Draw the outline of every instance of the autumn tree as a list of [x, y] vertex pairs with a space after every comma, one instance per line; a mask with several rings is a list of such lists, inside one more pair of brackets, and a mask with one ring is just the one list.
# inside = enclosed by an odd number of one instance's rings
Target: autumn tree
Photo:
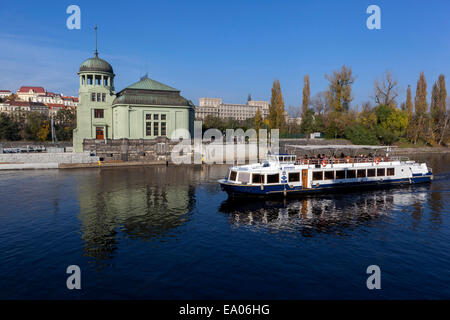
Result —
[[408, 85], [407, 92], [405, 108], [405, 110], [408, 114], [409, 118], [412, 119], [413, 115], [413, 105], [412, 98], [411, 87], [412, 86]]
[[436, 82], [433, 84], [432, 91], [431, 99], [430, 110], [431, 116], [433, 120], [433, 122], [437, 123], [439, 119], [439, 99], [440, 99], [438, 86]]
[[415, 101], [415, 111], [416, 115], [420, 116], [424, 116], [426, 113], [428, 108], [427, 99], [427, 85], [425, 77], [423, 72], [421, 72], [417, 83]]
[[271, 92], [271, 103], [269, 109], [269, 117], [268, 115], [269, 127], [272, 129], [278, 129], [282, 130], [284, 126], [285, 114], [284, 103], [282, 95], [280, 83], [278, 79], [275, 79], [273, 85]]
[[302, 115], [305, 115], [308, 110], [310, 103], [310, 82], [309, 77], [310, 76], [306, 75], [304, 77], [304, 82], [302, 100]]
[[398, 93], [397, 87], [398, 83], [394, 78], [391, 71], [387, 71], [383, 76], [382, 80], [376, 79], [374, 83], [374, 100], [377, 105], [396, 106], [396, 100]]
[[73, 135], [73, 131], [76, 127], [76, 114], [74, 110], [68, 108], [59, 110], [56, 114], [55, 119], [56, 136], [59, 141], [67, 141], [72, 139]]
[[419, 139], [419, 138], [423, 138], [425, 141], [426, 129], [427, 125], [426, 120], [426, 114], [428, 109], [427, 96], [427, 85], [425, 77], [422, 71], [417, 82], [416, 93], [414, 104], [415, 111], [413, 123], [411, 127], [412, 133], [412, 140], [415, 145]]
[[259, 129], [261, 129], [262, 128], [263, 120], [261, 112], [259, 106], [258, 108], [255, 115], [254, 122], [254, 129], [256, 130], [257, 134], [258, 136], [259, 134]]
[[447, 93], [445, 83], [445, 78], [443, 74], [441, 74], [438, 79], [438, 81], [434, 83], [432, 91], [432, 95], [430, 109], [431, 116], [432, 122], [432, 126], [433, 136], [438, 144], [442, 144], [445, 135], [447, 130], [448, 124], [447, 110], [446, 109]]
[[4, 99], [5, 102], [9, 102], [7, 101], [12, 102], [18, 100], [18, 98], [17, 94], [14, 94], [14, 93], [10, 95]]
[[335, 112], [344, 112], [349, 110], [350, 104], [353, 99], [352, 92], [352, 85], [355, 79], [352, 73], [352, 69], [343, 65], [340, 70], [334, 71], [332, 75], [325, 75], [325, 77], [329, 82], [329, 88], [327, 92], [327, 96], [328, 104], [332, 107]]

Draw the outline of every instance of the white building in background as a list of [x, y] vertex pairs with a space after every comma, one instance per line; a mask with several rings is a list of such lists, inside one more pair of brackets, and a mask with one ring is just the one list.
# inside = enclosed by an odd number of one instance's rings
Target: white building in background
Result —
[[12, 94], [10, 90], [0, 90], [0, 98], [4, 99], [5, 98], [11, 95]]
[[32, 98], [39, 96], [45, 96], [46, 92], [44, 88], [42, 87], [23, 86], [18, 89], [17, 93], [16, 93], [18, 98], [23, 101], [31, 101]]
[[205, 119], [209, 115], [220, 118], [224, 119], [231, 118], [237, 120], [244, 120], [255, 117], [256, 113], [259, 107], [263, 119], [267, 117], [269, 113], [269, 102], [265, 101], [258, 101], [250, 100], [245, 104], [235, 104], [223, 103], [222, 98], [199, 98], [199, 105], [196, 109], [195, 114], [196, 119]]
[[37, 103], [50, 104], [55, 105], [53, 104], [63, 105], [69, 107], [76, 108], [78, 104], [78, 97], [64, 96], [65, 95], [46, 91], [43, 87], [38, 87], [22, 86], [17, 92], [18, 99], [22, 101], [32, 102]]

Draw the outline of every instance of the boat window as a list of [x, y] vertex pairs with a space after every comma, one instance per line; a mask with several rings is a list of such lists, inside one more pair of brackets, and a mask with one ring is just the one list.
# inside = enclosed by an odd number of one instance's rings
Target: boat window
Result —
[[260, 174], [252, 174], [252, 183], [257, 184], [265, 183], [264, 182], [264, 175]]
[[364, 169], [359, 169], [361, 170], [357, 170], [357, 176], [358, 178], [362, 178], [366, 177], [366, 170]]
[[239, 172], [239, 174], [238, 178], [239, 182], [246, 183], [248, 183], [250, 179], [250, 174], [247, 172]]
[[336, 172], [336, 179], [345, 179], [345, 170], [339, 170], [337, 171]]
[[377, 171], [377, 176], [385, 176], [385, 168], [378, 168]]
[[325, 171], [325, 180], [334, 180], [334, 171]]
[[268, 174], [267, 177], [267, 184], [279, 183], [279, 174]]
[[375, 177], [375, 169], [367, 169], [367, 177]]
[[237, 172], [235, 171], [231, 171], [229, 180], [234, 181], [236, 181]]
[[300, 180], [300, 173], [298, 172], [291, 172], [293, 173], [289, 173], [288, 178], [289, 178], [289, 182], [299, 182]]
[[356, 171], [354, 170], [347, 170], [347, 179], [357, 178], [356, 177]]
[[313, 180], [323, 180], [323, 171], [314, 171], [313, 174]]
[[395, 174], [395, 168], [387, 168], [387, 176], [394, 176]]

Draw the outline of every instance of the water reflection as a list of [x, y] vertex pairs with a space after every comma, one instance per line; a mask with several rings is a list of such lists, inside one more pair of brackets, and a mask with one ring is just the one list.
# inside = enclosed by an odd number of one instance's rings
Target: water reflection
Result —
[[118, 246], [119, 233], [123, 233], [122, 237], [127, 237], [147, 241], [154, 239], [160, 239], [169, 235], [171, 231], [184, 224], [190, 219], [192, 209], [195, 205], [195, 188], [192, 183], [197, 180], [198, 170], [192, 168], [188, 170], [181, 167], [169, 168], [158, 166], [150, 167], [129, 169], [99, 170], [80, 180], [78, 193], [80, 208], [81, 231], [84, 244], [85, 255], [94, 258], [99, 261], [105, 261], [111, 259]]
[[[271, 232], [277, 232], [284, 231], [300, 233], [302, 236], [309, 237], [322, 233], [343, 236], [356, 227], [366, 226], [381, 219], [389, 219], [394, 209], [403, 209], [412, 206], [414, 209], [412, 214], [415, 219], [420, 219], [424, 204], [427, 200], [430, 186], [412, 186], [412, 187], [388, 189], [355, 193], [321, 195], [306, 197], [300, 199], [270, 200], [237, 200], [228, 199], [221, 204], [220, 211], [228, 215], [230, 224], [236, 227], [246, 227], [257, 231], [262, 228]], [[437, 210], [434, 215], [440, 215]]]

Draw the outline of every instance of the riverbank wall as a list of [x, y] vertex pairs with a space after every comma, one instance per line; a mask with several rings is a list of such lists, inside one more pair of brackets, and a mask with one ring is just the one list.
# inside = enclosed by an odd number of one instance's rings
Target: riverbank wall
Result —
[[57, 153], [51, 152], [49, 153], [24, 153], [4, 154], [0, 154], [0, 170], [9, 170], [32, 169], [56, 169], [66, 165], [83, 165], [98, 164], [99, 160], [99, 156], [92, 155], [88, 152], [78, 153], [69, 152], [63, 153]]
[[[181, 141], [172, 141], [164, 137], [154, 139], [138, 139], [102, 140], [88, 139], [83, 142], [84, 153], [62, 152], [16, 153], [0, 153], [0, 170], [35, 169], [55, 169], [113, 167], [159, 165], [173, 165], [172, 152], [175, 150], [179, 156], [184, 153], [178, 149]], [[289, 153], [288, 145], [342, 145], [344, 150], [346, 145], [352, 145], [349, 141], [342, 139], [329, 140], [321, 139], [280, 139], [277, 146], [258, 146], [255, 141], [238, 142], [228, 145], [216, 142], [204, 141], [201, 147], [194, 148], [194, 140], [183, 141], [186, 146], [183, 163], [192, 165], [220, 163], [233, 164], [242, 164], [257, 161], [266, 157], [268, 149], [275, 153]], [[420, 153], [445, 153], [450, 152], [450, 148], [440, 147], [421, 147], [419, 148], [392, 148], [390, 155], [410, 155]]]

